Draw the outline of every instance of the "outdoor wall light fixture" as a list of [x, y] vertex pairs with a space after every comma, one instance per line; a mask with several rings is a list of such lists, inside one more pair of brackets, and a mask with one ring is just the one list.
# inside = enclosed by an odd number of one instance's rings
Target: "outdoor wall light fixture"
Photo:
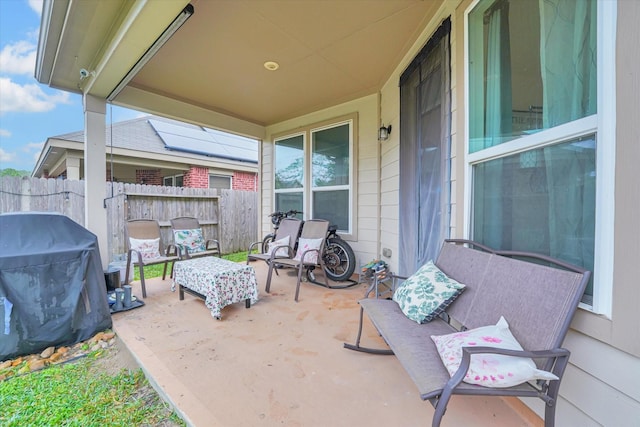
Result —
[[392, 129], [391, 125], [386, 126], [388, 127], [383, 126], [379, 128], [379, 133], [378, 138], [380, 141], [384, 141], [388, 140], [390, 134]]
[[118, 95], [143, 67], [160, 49], [171, 37], [191, 16], [194, 12], [194, 7], [189, 3], [174, 20], [155, 41], [140, 58], [129, 71], [108, 96], [106, 101], [110, 102]]

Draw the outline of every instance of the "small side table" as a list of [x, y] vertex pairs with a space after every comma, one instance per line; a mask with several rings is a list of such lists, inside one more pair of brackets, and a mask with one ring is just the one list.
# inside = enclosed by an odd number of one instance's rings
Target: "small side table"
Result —
[[383, 261], [374, 260], [361, 268], [360, 279], [361, 283], [369, 282], [370, 284], [365, 293], [365, 298], [368, 298], [371, 293], [374, 293], [375, 298], [385, 297], [388, 298], [392, 295], [394, 288], [393, 274], [389, 270], [388, 265]]

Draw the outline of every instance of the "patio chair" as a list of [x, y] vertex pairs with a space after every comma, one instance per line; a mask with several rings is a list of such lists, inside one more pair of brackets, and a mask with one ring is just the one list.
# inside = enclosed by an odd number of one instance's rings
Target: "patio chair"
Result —
[[[269, 263], [269, 269], [265, 291], [269, 294], [273, 270], [280, 267], [293, 268], [297, 268], [298, 272], [295, 296], [295, 301], [298, 302], [299, 293], [303, 270], [319, 266], [321, 271], [324, 273], [324, 264], [322, 255], [324, 248], [325, 241], [329, 226], [329, 220], [313, 219], [305, 221], [302, 228], [302, 232], [298, 241], [298, 246], [295, 256], [287, 258], [279, 258]], [[324, 274], [325, 287], [329, 287], [326, 274]]]
[[192, 217], [179, 217], [170, 220], [173, 232], [174, 239], [174, 243], [178, 249], [178, 254], [181, 259], [187, 259], [199, 257], [215, 255], [221, 258], [221, 253], [219, 241], [214, 239], [204, 239], [202, 229], [197, 218]]
[[256, 248], [263, 249], [262, 241], [252, 243], [249, 248], [247, 256], [247, 265], [251, 261], [262, 260], [268, 263], [277, 258], [290, 258], [294, 256], [295, 245], [303, 222], [299, 219], [295, 218], [283, 218], [267, 251], [263, 253], [251, 253]]
[[[164, 264], [162, 279], [165, 280], [168, 263], [179, 260], [177, 248], [173, 245], [169, 245], [165, 248], [161, 237], [159, 224], [157, 220], [142, 219], [128, 220], [125, 226], [125, 238], [127, 249], [127, 264], [125, 278], [125, 284], [129, 284], [129, 274], [131, 266], [138, 266], [139, 270], [143, 298], [146, 298], [146, 287], [144, 273], [144, 267], [150, 265]], [[170, 276], [173, 277], [173, 264]]]

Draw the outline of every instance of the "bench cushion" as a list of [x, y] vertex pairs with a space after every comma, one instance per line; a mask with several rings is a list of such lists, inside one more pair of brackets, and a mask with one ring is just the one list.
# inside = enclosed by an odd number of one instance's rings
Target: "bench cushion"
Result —
[[400, 309], [397, 303], [391, 300], [375, 299], [364, 299], [359, 302], [374, 325], [410, 376], [418, 388], [422, 399], [428, 399], [439, 394], [450, 376], [443, 364], [431, 339], [430, 335], [443, 335], [456, 331], [450, 325], [438, 318], [426, 324], [419, 324], [407, 318]]

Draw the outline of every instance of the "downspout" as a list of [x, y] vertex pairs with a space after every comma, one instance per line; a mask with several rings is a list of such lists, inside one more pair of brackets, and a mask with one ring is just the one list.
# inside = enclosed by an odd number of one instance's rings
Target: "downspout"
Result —
[[[377, 172], [378, 176], [377, 183], [377, 196], [378, 198], [376, 223], [377, 229], [377, 251], [376, 258], [381, 260], [382, 248], [382, 243], [381, 239], [382, 235], [381, 226], [382, 202], [381, 187], [382, 189], [382, 178], [381, 167], [382, 163], [381, 159], [382, 155], [381, 145], [381, 141], [377, 140], [378, 133], [376, 127], [377, 153]], [[378, 127], [382, 126], [382, 104], [381, 106], [382, 98], [381, 91], [378, 91], [377, 97], [378, 107]]]

